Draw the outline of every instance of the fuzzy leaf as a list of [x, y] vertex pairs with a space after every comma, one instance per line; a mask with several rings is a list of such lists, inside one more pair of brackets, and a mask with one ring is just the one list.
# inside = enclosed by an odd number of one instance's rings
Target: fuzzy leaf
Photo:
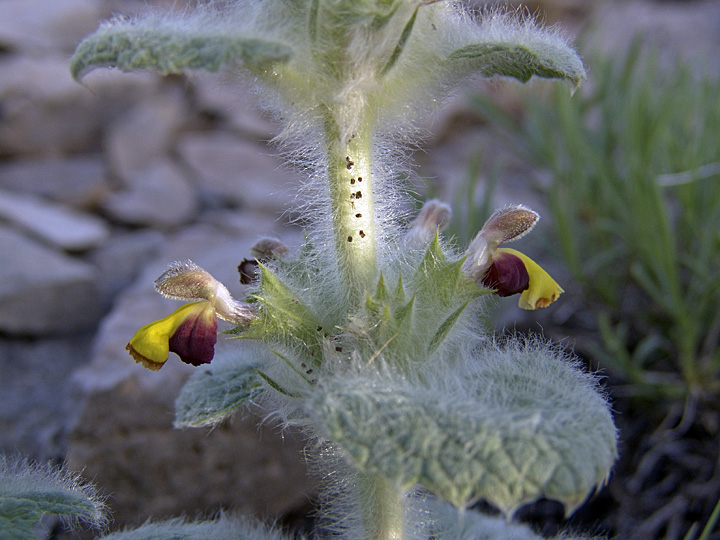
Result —
[[491, 10], [483, 15], [479, 24], [469, 38], [448, 55], [448, 59], [451, 63], [468, 71], [478, 73], [486, 77], [501, 76], [511, 76], [525, 83], [534, 75], [546, 78], [569, 80], [576, 88], [586, 74], [583, 64], [577, 53], [557, 31], [540, 28], [531, 17], [520, 17], [516, 14]]
[[[435, 519], [436, 539], [442, 540], [544, 540], [544, 538], [534, 533], [530, 527], [524, 524], [512, 523], [500, 516], [492, 516], [483, 514], [472, 509], [463, 509], [461, 518], [459, 518], [458, 510], [444, 502], [437, 501], [432, 505], [431, 512]], [[556, 540], [581, 540], [568, 536], [562, 536]]]
[[256, 371], [258, 360], [239, 356], [236, 351], [233, 355], [218, 355], [211, 364], [198, 368], [184, 385], [175, 403], [176, 417], [174, 425], [178, 428], [210, 426], [219, 423], [245, 404], [253, 401], [263, 390], [262, 383]]
[[148, 522], [137, 528], [116, 532], [102, 537], [102, 540], [237, 540], [288, 540], [281, 531], [259, 524], [250, 523], [247, 519], [233, 519], [223, 515], [216, 519], [204, 521], [189, 522], [183, 519], [175, 519], [159, 522]]
[[4, 540], [26, 540], [34, 537], [33, 528], [45, 513], [60, 516], [72, 521], [80, 521], [97, 526], [102, 526], [105, 522], [103, 502], [98, 498], [93, 487], [82, 483], [76, 475], [55, 467], [34, 465], [26, 461], [15, 461], [0, 455], [0, 537]]
[[616, 432], [605, 398], [597, 391], [595, 378], [579, 370], [561, 354], [540, 343], [512, 343], [505, 348], [491, 347], [455, 371], [435, 373], [414, 384], [380, 372], [377, 377], [346, 375], [322, 387], [312, 407], [329, 438], [343, 447], [362, 471], [382, 474], [404, 488], [420, 484], [461, 508], [481, 497], [510, 515], [521, 505], [545, 497], [560, 500], [570, 512], [583, 501], [590, 491], [605, 480], [616, 455]]
[[585, 72], [582, 62], [572, 49], [546, 45], [533, 49], [527, 46], [508, 43], [475, 43], [454, 51], [449, 57], [450, 60], [464, 60], [471, 64], [473, 69], [486, 77], [492, 77], [497, 75], [513, 77], [523, 82], [527, 82], [533, 75], [545, 78], [569, 80], [576, 88], [585, 76]]
[[164, 75], [195, 69], [214, 71], [224, 68], [244, 67], [256, 73], [260, 73], [270, 70], [275, 64], [287, 62], [291, 56], [292, 50], [284, 44], [254, 37], [233, 34], [223, 28], [215, 29], [207, 25], [174, 25], [169, 21], [161, 21], [153, 25], [144, 20], [135, 21], [117, 20], [106, 24], [79, 44], [71, 61], [71, 71], [74, 78], [79, 79], [94, 68], [102, 67], [117, 68], [124, 71], [151, 70]]

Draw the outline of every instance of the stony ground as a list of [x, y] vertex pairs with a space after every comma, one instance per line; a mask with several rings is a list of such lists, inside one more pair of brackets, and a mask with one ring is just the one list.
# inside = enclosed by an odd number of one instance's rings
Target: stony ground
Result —
[[[170, 261], [191, 258], [242, 295], [235, 268], [259, 236], [275, 235], [297, 245], [302, 232], [288, 225], [297, 177], [277, 159], [268, 143], [276, 128], [254, 110], [252, 96], [231, 81], [210, 76], [160, 78], [147, 74], [92, 73], [81, 87], [69, 77], [68, 60], [77, 42], [113, 11], [132, 12], [146, 3], [127, 0], [1, 0], [0, 15], [0, 452], [21, 454], [40, 460], [65, 461], [98, 483], [108, 495], [117, 525], [142, 522], [147, 516], [194, 515], [198, 509], [232, 508], [269, 517], [301, 515], [308, 510], [314, 486], [305, 476], [300, 443], [290, 434], [279, 435], [269, 426], [256, 430], [257, 417], [239, 418], [213, 432], [172, 430], [172, 404], [189, 367], [171, 361], [160, 373], [149, 373], [134, 364], [123, 347], [139, 324], [162, 316], [175, 306], [153, 293], [152, 283]], [[704, 16], [712, 2], [616, 2], [610, 10], [586, 0], [541, 2], [551, 18], [561, 17], [575, 30], [597, 22], [596, 46], [622, 48], [637, 28], [651, 29], [662, 44], [686, 51], [688, 57], [717, 49], [720, 23], [717, 9]], [[479, 144], [489, 141], [483, 127], [473, 121], [461, 97], [437, 116], [428, 154], [419, 154], [420, 172], [447, 199]], [[498, 197], [527, 203], [521, 182], [510, 179]]]

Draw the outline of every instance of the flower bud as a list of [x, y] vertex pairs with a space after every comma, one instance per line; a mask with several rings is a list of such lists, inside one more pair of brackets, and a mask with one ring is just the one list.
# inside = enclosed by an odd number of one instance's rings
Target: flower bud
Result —
[[406, 243], [413, 246], [421, 246], [430, 242], [437, 232], [445, 229], [448, 225], [452, 216], [452, 211], [449, 205], [437, 199], [433, 199], [426, 202], [418, 215], [411, 224], [405, 238]]

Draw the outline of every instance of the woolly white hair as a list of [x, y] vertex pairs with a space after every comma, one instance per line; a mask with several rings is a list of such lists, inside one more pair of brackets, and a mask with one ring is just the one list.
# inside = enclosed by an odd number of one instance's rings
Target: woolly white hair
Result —
[[[20, 507], [23, 511], [22, 520], [26, 519], [31, 514], [37, 520], [44, 513], [57, 515], [71, 526], [85, 524], [102, 529], [107, 525], [108, 520], [104, 498], [99, 495], [94, 485], [83, 480], [78, 473], [72, 472], [60, 466], [49, 464], [41, 464], [17, 457], [0, 456], [0, 499], [20, 500]], [[0, 518], [0, 529], [3, 524]]]

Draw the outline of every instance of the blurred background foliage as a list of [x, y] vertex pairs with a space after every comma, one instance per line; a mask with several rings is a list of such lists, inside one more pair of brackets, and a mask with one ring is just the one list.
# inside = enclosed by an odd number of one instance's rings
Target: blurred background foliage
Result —
[[[519, 102], [493, 99], [492, 94], [478, 93], [471, 98], [474, 109], [532, 170], [532, 186], [548, 219], [543, 258], [561, 263], [559, 274], [572, 288], [569, 313], [541, 323], [546, 334], [566, 341], [596, 369], [602, 369], [616, 407], [624, 449], [608, 490], [589, 505], [615, 515], [603, 521], [622, 538], [719, 538], [713, 532], [719, 507], [718, 454], [720, 371], [720, 81], [714, 76], [699, 74], [679, 59], [668, 63], [637, 38], [625, 56], [597, 55], [586, 58], [591, 78], [571, 99], [567, 88], [537, 85], [517, 92]], [[462, 246], [488, 217], [498, 178], [504, 176], [503, 163], [491, 157], [480, 183], [480, 163], [489, 155], [480, 153], [467, 164], [467, 175], [455, 198], [456, 222], [452, 232]]]
[[[710, 397], [719, 393], [720, 351], [720, 162], [720, 80], [698, 77], [678, 61], [669, 69], [659, 67], [657, 58], [637, 41], [624, 59], [602, 58], [590, 60], [593, 77], [588, 89], [569, 100], [566, 87], [551, 88], [548, 96], [526, 93], [525, 113], [519, 120], [485, 97], [477, 96], [472, 100], [478, 111], [503, 128], [518, 150], [540, 171], [534, 185], [544, 196], [552, 223], [552, 251], [560, 255], [574, 283], [579, 284], [586, 309], [596, 315], [597, 338], [582, 344], [596, 363], [627, 384], [622, 391], [638, 397], [682, 399], [690, 395]], [[480, 205], [470, 229], [476, 227], [486, 210]]]

